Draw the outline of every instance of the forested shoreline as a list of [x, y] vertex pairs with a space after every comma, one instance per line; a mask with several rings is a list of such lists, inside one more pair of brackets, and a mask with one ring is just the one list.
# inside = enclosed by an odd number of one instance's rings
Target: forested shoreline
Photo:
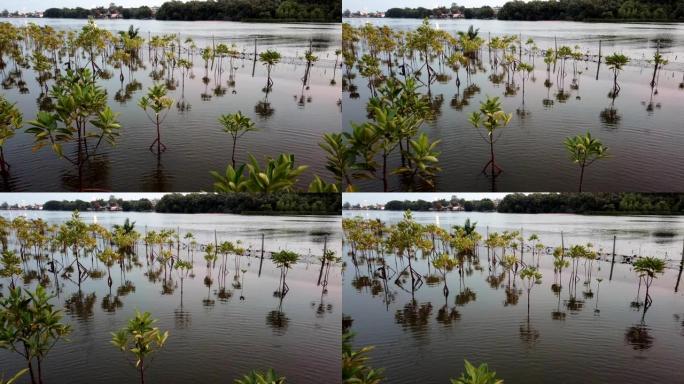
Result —
[[109, 18], [114, 14], [124, 19], [144, 19], [194, 21], [210, 20], [237, 21], [267, 21], [290, 22], [341, 22], [341, 0], [222, 0], [217, 1], [167, 1], [154, 13], [151, 7], [145, 6], [129, 8], [113, 4], [108, 7], [99, 7], [88, 9], [79, 7], [73, 8], [50, 8], [44, 11], [44, 18]]
[[[148, 199], [130, 200], [117, 199], [113, 196], [108, 200], [101, 199], [89, 202], [81, 200], [67, 201], [48, 200], [41, 208], [46, 211], [97, 211], [118, 210], [126, 212], [188, 213], [222, 213], [245, 214], [272, 214], [276, 215], [293, 214], [341, 214], [341, 195], [332, 193], [309, 193], [305, 194], [291, 193], [258, 194], [242, 193], [222, 194], [210, 193], [194, 193], [190, 194], [169, 194], [154, 202]], [[3, 204], [3, 209], [12, 209], [8, 205]]]
[[[510, 1], [504, 4], [497, 12], [491, 7], [467, 8], [462, 6], [440, 7], [429, 9], [423, 7], [413, 8], [391, 8], [385, 12], [385, 17], [398, 18], [415, 18], [420, 19], [428, 17], [442, 18], [452, 14], [460, 13], [465, 19], [489, 19], [530, 21], [553, 20], [582, 21], [611, 21], [618, 22], [641, 21], [684, 21], [684, 0], [645, 0], [641, 1], [633, 0], [534, 0], [529, 2], [519, 1]], [[351, 12], [345, 11], [345, 16], [351, 16]]]
[[[410, 201], [389, 201], [384, 206], [385, 211], [435, 211], [452, 210], [507, 213], [529, 213], [533, 214], [554, 213], [580, 214], [652, 215], [684, 214], [684, 194], [664, 193], [544, 193], [525, 194], [518, 193], [507, 195], [497, 203], [489, 199], [475, 200], [470, 201], [454, 197], [450, 200], [444, 199], [429, 202], [424, 200]], [[343, 205], [343, 209], [358, 209], [347, 202]]]

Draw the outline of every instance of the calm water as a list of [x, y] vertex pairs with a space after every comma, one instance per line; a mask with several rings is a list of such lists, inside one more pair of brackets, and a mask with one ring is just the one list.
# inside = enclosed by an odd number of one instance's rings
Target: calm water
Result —
[[[430, 90], [437, 111], [435, 119], [423, 125], [422, 129], [433, 139], [440, 139], [440, 166], [444, 169], [437, 181], [437, 190], [479, 191], [496, 189], [510, 191], [535, 190], [576, 191], [580, 171], [568, 159], [563, 143], [564, 138], [589, 131], [609, 147], [610, 158], [596, 163], [586, 170], [584, 190], [607, 191], [641, 190], [660, 191], [684, 187], [684, 174], [671, 165], [683, 162], [684, 129], [680, 117], [684, 63], [684, 26], [677, 24], [601, 24], [568, 22], [523, 22], [471, 20], [440, 21], [431, 23], [452, 33], [466, 30], [472, 23], [484, 38], [505, 34], [522, 35], [523, 42], [532, 37], [540, 49], [552, 48], [555, 33], [559, 45], [580, 46], [583, 53], [597, 54], [599, 39], [603, 42], [603, 56], [620, 51], [632, 58], [632, 63], [623, 70], [618, 79], [621, 90], [613, 105], [608, 95], [612, 88], [612, 73], [603, 63], [597, 72], [597, 63], [592, 60], [577, 62], [577, 73], [572, 72], [572, 59], [568, 61], [564, 83], [552, 71], [550, 88], [545, 86], [547, 75], [543, 57], [534, 57], [535, 71], [525, 83], [524, 109], [521, 75], [517, 72], [507, 93], [506, 75], [498, 85], [491, 82], [492, 68], [487, 47], [482, 47], [481, 68], [467, 81], [464, 68], [460, 70], [461, 87], [456, 87], [456, 74], [451, 68], [434, 62], [435, 71], [447, 77], [432, 84]], [[468, 120], [468, 115], [477, 109], [486, 96], [500, 96], [505, 112], [513, 113], [513, 119], [495, 145], [497, 162], [505, 170], [494, 182], [479, 172], [489, 159], [488, 145]], [[343, 128], [349, 131], [351, 122], [366, 121], [365, 105], [369, 95], [367, 80], [358, 75], [351, 81], [357, 87], [358, 97], [343, 91]], [[655, 90], [650, 87], [653, 70], [645, 60], [654, 54], [657, 41], [661, 41], [661, 52], [671, 62], [661, 70]], [[397, 29], [412, 30], [418, 26], [419, 20], [347, 19], [353, 25], [358, 26], [367, 21], [377, 24], [385, 23]], [[361, 182], [364, 190], [381, 190], [381, 183]], [[606, 119], [602, 113], [611, 109], [616, 110], [617, 119]], [[395, 179], [390, 187], [400, 189], [399, 181]], [[530, 58], [523, 54], [523, 61], [532, 62]], [[424, 70], [421, 79], [428, 81]]]
[[[423, 285], [411, 296], [409, 280], [403, 290], [390, 279], [386, 290], [381, 279], [369, 279], [371, 287], [363, 282], [369, 271], [363, 263], [355, 270], [350, 255], [345, 256], [347, 266], [344, 275], [345, 314], [352, 317], [356, 346], [376, 345], [372, 355], [372, 366], [385, 368], [388, 381], [394, 383], [432, 382], [443, 383], [461, 374], [464, 358], [476, 363], [487, 362], [505, 382], [608, 383], [683, 382], [684, 376], [676, 367], [684, 344], [684, 294], [674, 290], [684, 237], [684, 217], [628, 217], [462, 213], [416, 213], [413, 217], [422, 224], [437, 223], [446, 228], [463, 223], [466, 218], [477, 221], [477, 230], [485, 235], [487, 225], [490, 231], [523, 230], [526, 238], [534, 231], [545, 245], [560, 246], [562, 229], [566, 245], [590, 241], [600, 250], [611, 252], [613, 235], [617, 235], [616, 253], [651, 255], [672, 259], [666, 273], [655, 281], [650, 289], [653, 303], [642, 320], [642, 313], [629, 307], [637, 292], [637, 279], [629, 264], [616, 264], [610, 281], [610, 262], [595, 262], [592, 283], [586, 287], [581, 279], [574, 292], [568, 289], [569, 269], [563, 271], [563, 287], [559, 297], [551, 289], [554, 279], [552, 259], [548, 254], [541, 257], [542, 284], [532, 287], [529, 324], [527, 320], [527, 295], [520, 279], [511, 278], [512, 295], [507, 296], [508, 278], [500, 266], [490, 270], [486, 248], [479, 248], [479, 268], [475, 259], [465, 264], [463, 280], [456, 270], [446, 275], [451, 294], [445, 298], [442, 291], [442, 283]], [[344, 211], [343, 217], [362, 215], [392, 223], [401, 219], [401, 212], [374, 212]], [[424, 259], [412, 264], [423, 277], [432, 272]], [[629, 336], [636, 326], [647, 336], [639, 340]], [[394, 257], [387, 257], [387, 264], [394, 267]], [[569, 302], [571, 292], [576, 296], [577, 302]], [[604, 278], [599, 289], [596, 277]], [[523, 257], [530, 262], [529, 249]]]
[[[122, 191], [138, 190], [175, 191], [211, 189], [213, 181], [208, 171], [223, 169], [230, 162], [231, 144], [230, 136], [222, 131], [216, 119], [222, 114], [240, 111], [254, 120], [259, 131], [248, 133], [239, 140], [237, 152], [238, 163], [246, 161], [248, 151], [260, 159], [286, 152], [295, 154], [297, 163], [311, 165], [310, 169], [300, 182], [307, 186], [314, 173], [324, 175], [323, 152], [317, 145], [323, 133], [339, 130], [340, 110], [339, 71], [335, 71], [335, 52], [340, 46], [340, 24], [255, 24], [232, 22], [179, 22], [144, 20], [98, 20], [98, 26], [114, 31], [127, 30], [130, 24], [140, 29], [141, 36], [180, 33], [181, 39], [192, 38], [198, 47], [194, 57], [194, 67], [185, 78], [184, 92], [181, 71], [176, 67], [174, 78], [177, 88], [169, 94], [178, 101], [184, 99], [192, 108], [186, 111], [172, 107], [162, 127], [162, 140], [168, 148], [159, 161], [147, 148], [155, 138], [155, 129], [137, 103], [153, 82], [147, 46], [140, 50], [145, 67], [133, 72], [132, 79], [124, 68], [124, 84], [119, 83], [119, 69], [113, 69], [114, 77], [99, 82], [108, 90], [110, 107], [119, 113], [123, 130], [116, 147], [102, 147], [101, 154], [90, 164], [85, 183], [86, 188]], [[32, 136], [19, 133], [5, 146], [6, 157], [12, 166], [11, 175], [4, 182], [4, 189], [21, 190], [73, 190], [78, 188], [76, 172], [67, 161], [59, 161], [51, 151], [31, 152]], [[199, 49], [212, 45], [212, 41], [236, 45], [238, 50], [250, 55], [235, 60], [234, 86], [230, 86], [228, 60], [224, 59], [222, 76], [214, 76], [210, 68], [208, 74], [209, 82], [204, 85], [205, 68]], [[35, 73], [24, 69], [22, 77], [31, 92], [22, 95], [16, 88], [3, 91], [5, 96], [19, 105], [27, 121], [34, 118], [37, 110], [37, 99], [40, 93]], [[275, 85], [267, 96], [262, 90], [266, 83], [266, 67], [252, 60], [255, 37], [258, 42], [258, 52], [276, 48], [284, 57], [271, 73]], [[80, 29], [85, 20], [47, 19], [0, 19], [20, 25], [30, 21], [67, 30]], [[305, 68], [302, 58], [310, 43], [319, 60], [311, 69], [308, 89], [302, 86]], [[128, 87], [132, 80], [139, 82], [143, 89], [129, 92], [127, 101], [116, 101], [117, 92]], [[258, 113], [255, 107], [264, 100], [270, 103], [271, 113]], [[336, 79], [336, 85], [331, 85], [331, 79]], [[1, 76], [7, 76], [7, 70]]]
[[[194, 277], [185, 278], [182, 296], [179, 278], [174, 271], [165, 289], [163, 283], [163, 271], [156, 281], [149, 274], [159, 270], [158, 262], [152, 267], [146, 264], [144, 243], [138, 245], [140, 266], [134, 266], [123, 275], [117, 264], [112, 269], [113, 286], [111, 292], [107, 285], [106, 266], [95, 264], [104, 273], [104, 278], [87, 280], [82, 284], [80, 297], [75, 283], [59, 275], [57, 282], [51, 273], [48, 289], [59, 296], [52, 300], [65, 310], [64, 319], [74, 327], [69, 343], [59, 342], [44, 363], [45, 381], [53, 383], [91, 383], [95, 378], [102, 383], [135, 382], [136, 372], [110, 343], [110, 332], [121, 328], [137, 309], [151, 312], [159, 321], [156, 325], [170, 333], [167, 344], [154, 360], [145, 377], [149, 382], [229, 382], [252, 369], [273, 369], [297, 383], [333, 382], [339, 378], [339, 362], [341, 307], [340, 271], [338, 267], [332, 267], [326, 293], [317, 284], [319, 266], [312, 257], [321, 255], [326, 235], [328, 246], [340, 251], [339, 217], [326, 216], [290, 217], [132, 213], [82, 213], [86, 223], [97, 222], [107, 227], [123, 223], [126, 217], [136, 222], [136, 230], [180, 229], [181, 237], [190, 230], [200, 244], [214, 242], [214, 229], [220, 242], [242, 240], [244, 248], [259, 249], [264, 233], [266, 250], [290, 249], [301, 253], [304, 259], [290, 271], [287, 280], [290, 290], [282, 301], [281, 316], [277, 316], [280, 303], [273, 293], [277, 288], [280, 271], [266, 258], [261, 268], [258, 258], [243, 257], [240, 268], [247, 270], [242, 288], [234, 286], [234, 261], [229, 257], [225, 292], [219, 289], [218, 263], [212, 272], [213, 284], [208, 287], [203, 281], [208, 270], [201, 251], [194, 252]], [[17, 356], [2, 349], [0, 371], [8, 373], [18, 371], [25, 363]], [[68, 219], [69, 212], [30, 212], [29, 217], [41, 217], [49, 222], [62, 222]], [[3, 216], [12, 217], [22, 213], [2, 211]], [[82, 263], [90, 269], [92, 261], [85, 259]], [[187, 249], [183, 247], [180, 253], [187, 259]], [[0, 280], [5, 292], [8, 282]], [[300, 369], [304, 360], [309, 369]], [[29, 261], [29, 265], [35, 268], [35, 262]]]

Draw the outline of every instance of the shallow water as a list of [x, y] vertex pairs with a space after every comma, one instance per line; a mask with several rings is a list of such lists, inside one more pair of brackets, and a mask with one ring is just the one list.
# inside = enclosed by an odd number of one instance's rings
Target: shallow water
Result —
[[[354, 345], [359, 346], [374, 345], [370, 364], [377, 368], [384, 367], [387, 380], [393, 383], [431, 382], [442, 383], [459, 376], [465, 359], [477, 364], [485, 362], [507, 382], [595, 382], [608, 383], [681, 382], [684, 378], [676, 368], [684, 342], [684, 293], [674, 291], [684, 235], [684, 219], [669, 217], [629, 217], [463, 213], [415, 213], [414, 218], [423, 224], [437, 223], [446, 228], [463, 223], [466, 218], [477, 221], [477, 230], [484, 235], [487, 225], [490, 231], [523, 230], [526, 237], [535, 232], [544, 245], [559, 246], [563, 229], [565, 245], [591, 241], [598, 248], [611, 251], [613, 235], [617, 235], [616, 253], [640, 254], [671, 258], [670, 268], [653, 283], [650, 294], [654, 302], [642, 319], [642, 312], [629, 307], [637, 293], [637, 279], [629, 264], [616, 263], [610, 280], [610, 262], [595, 261], [590, 285], [583, 285], [584, 277], [579, 281], [575, 292], [576, 302], [569, 301], [571, 291], [568, 287], [570, 268], [563, 271], [563, 287], [559, 297], [551, 290], [554, 275], [551, 256], [541, 255], [542, 284], [532, 287], [529, 323], [527, 319], [527, 294], [519, 278], [510, 278], [516, 295], [507, 296], [508, 277], [500, 266], [489, 270], [487, 248], [479, 248], [479, 270], [474, 260], [465, 264], [463, 280], [456, 270], [446, 275], [450, 295], [445, 299], [442, 289], [443, 283], [422, 286], [411, 295], [409, 279], [401, 288], [390, 279], [386, 290], [381, 279], [370, 279], [376, 285], [368, 286], [358, 278], [369, 275], [366, 265], [361, 263], [357, 272], [345, 244], [344, 300], [345, 314], [353, 318]], [[401, 219], [401, 212], [344, 211], [344, 218], [360, 214], [392, 223]], [[423, 277], [431, 273], [426, 260], [418, 260], [413, 265]], [[641, 340], [633, 338], [633, 326], [645, 331]], [[395, 258], [389, 256], [386, 263], [394, 268]], [[523, 257], [529, 264], [531, 256], [528, 249]], [[502, 280], [491, 284], [490, 274]], [[599, 289], [596, 277], [603, 278]], [[398, 260], [399, 270], [405, 265]], [[580, 278], [584, 270], [581, 262]]]
[[[149, 62], [149, 52], [146, 45], [141, 51], [146, 68], [134, 72], [132, 77], [124, 70], [124, 84], [119, 82], [119, 70], [110, 68], [115, 76], [100, 82], [108, 91], [110, 108], [119, 113], [122, 131], [116, 147], [103, 146], [87, 172], [85, 188], [121, 191], [166, 191], [211, 190], [213, 181], [208, 171], [224, 170], [231, 157], [231, 137], [223, 131], [216, 119], [222, 114], [241, 111], [254, 121], [259, 131], [246, 134], [239, 141], [237, 147], [237, 162], [246, 162], [248, 153], [254, 154], [259, 160], [285, 152], [295, 154], [297, 164], [311, 165], [301, 182], [302, 186], [308, 185], [314, 174], [326, 175], [322, 161], [325, 153], [317, 146], [324, 132], [339, 131], [340, 110], [339, 71], [335, 71], [335, 52], [340, 46], [340, 24], [257, 24], [233, 22], [178, 22], [146, 20], [97, 20], [99, 26], [114, 31], [127, 30], [132, 23], [146, 40], [150, 34], [180, 33], [181, 39], [192, 38], [198, 48], [194, 56], [194, 67], [186, 77], [184, 93], [181, 71], [176, 68], [174, 78], [177, 88], [168, 95], [178, 101], [184, 96], [191, 109], [184, 112], [172, 106], [162, 127], [162, 140], [168, 148], [159, 161], [147, 148], [156, 137], [154, 127], [136, 103], [154, 81], [149, 75], [154, 68]], [[10, 177], [4, 180], [4, 190], [78, 190], [76, 171], [67, 162], [59, 159], [47, 148], [32, 154], [32, 136], [19, 133], [5, 145], [5, 156], [12, 166]], [[209, 83], [204, 85], [205, 68], [199, 50], [214, 43], [236, 44], [239, 51], [249, 55], [235, 61], [234, 87], [229, 87], [228, 59], [224, 59], [224, 73], [219, 77], [208, 72]], [[266, 67], [250, 59], [256, 38], [259, 52], [276, 48], [283, 56], [282, 62], [275, 66], [272, 75], [274, 84], [267, 100], [273, 110], [271, 114], [259, 114], [255, 108], [259, 102], [265, 100]], [[10, 101], [17, 102], [27, 122], [35, 117], [40, 87], [32, 70], [23, 70], [23, 77], [31, 93], [21, 95], [16, 88], [2, 91]], [[18, 24], [29, 21], [50, 25], [58, 29], [79, 29], [86, 20], [48, 19], [0, 19]], [[300, 58], [311, 45], [319, 60], [312, 68], [308, 88], [302, 86], [305, 66]], [[140, 83], [142, 89], [129, 94], [129, 99], [123, 102], [115, 100], [117, 91], [125, 89], [132, 79]], [[211, 96], [209, 100], [202, 98], [203, 93]], [[334, 77], [337, 85], [329, 84]]]
[[[505, 75], [501, 84], [494, 84], [490, 79], [492, 68], [487, 47], [483, 47], [481, 57], [482, 68], [468, 80], [462, 68], [459, 73], [461, 85], [456, 86], [456, 73], [450, 68], [434, 62], [435, 71], [447, 77], [430, 85], [430, 92], [437, 111], [435, 120], [426, 122], [421, 128], [432, 140], [441, 139], [439, 147], [441, 172], [436, 181], [436, 190], [482, 191], [487, 190], [514, 191], [577, 191], [579, 179], [579, 168], [569, 160], [563, 142], [565, 138], [589, 131], [609, 149], [609, 158], [595, 163], [586, 170], [583, 190], [602, 191], [652, 191], [675, 190], [684, 186], [684, 175], [675, 165], [684, 161], [681, 148], [684, 143], [684, 132], [680, 116], [684, 62], [684, 29], [679, 25], [623, 24], [597, 24], [562, 22], [535, 23], [530, 22], [472, 21], [479, 28], [481, 36], [522, 33], [523, 42], [531, 36], [542, 50], [553, 46], [553, 36], [543, 32], [558, 31], [560, 45], [580, 45], [582, 52], [597, 53], [597, 39], [603, 39], [603, 56], [620, 50], [635, 60], [619, 74], [618, 81], [622, 89], [613, 104], [608, 94], [612, 88], [612, 72], [603, 64], [597, 69], [597, 63], [592, 60], [577, 62], [577, 72], [573, 73], [572, 60], [568, 60], [565, 80], [552, 71], [550, 75], [551, 86], [546, 88], [547, 71], [542, 57], [530, 58], [523, 54], [523, 62], [534, 62], [536, 69], [525, 83], [524, 109], [521, 74], [514, 73], [512, 92], [507, 92]], [[488, 145], [468, 120], [468, 115], [477, 109], [486, 96], [499, 96], [505, 111], [514, 114], [511, 123], [501, 130], [501, 135], [495, 146], [497, 162], [505, 171], [494, 181], [480, 172], [489, 159]], [[357, 87], [358, 97], [353, 97], [349, 91], [343, 92], [343, 129], [350, 130], [350, 122], [361, 122], [367, 119], [365, 106], [370, 94], [366, 80], [358, 75], [351, 82]], [[662, 52], [671, 62], [661, 70], [655, 90], [650, 88], [653, 69], [641, 59], [642, 53], [649, 57], [654, 53], [653, 39], [665, 33], [671, 44], [662, 48]], [[453, 33], [468, 28], [472, 20], [431, 22]], [[374, 23], [386, 23], [398, 29], [414, 29], [419, 20], [370, 20]], [[364, 191], [382, 190], [382, 183], [362, 181], [358, 183]], [[617, 110], [618, 119], [607, 119], [602, 113], [611, 109]], [[402, 188], [399, 180], [393, 178], [390, 187], [395, 190]], [[348, 19], [354, 25], [360, 25], [365, 19]], [[391, 164], [396, 167], [400, 161], [396, 155]], [[422, 81], [427, 82], [427, 74], [423, 70]], [[423, 62], [415, 62], [412, 67], [419, 68]], [[424, 85], [420, 92], [428, 93]], [[562, 88], [563, 98], [558, 96]]]
[[[158, 320], [157, 327], [170, 333], [167, 345], [157, 354], [146, 375], [148, 382], [229, 382], [253, 369], [273, 369], [294, 382], [309, 383], [332, 382], [339, 377], [341, 294], [339, 267], [332, 267], [326, 293], [316, 285], [320, 267], [313, 257], [321, 255], [326, 235], [328, 247], [334, 247], [339, 253], [340, 241], [339, 218], [330, 216], [287, 217], [134, 213], [91, 213], [82, 213], [82, 218], [88, 223], [95, 221], [107, 227], [113, 224], [122, 224], [127, 217], [136, 222], [136, 230], [180, 229], [181, 237], [190, 230], [199, 243], [214, 242], [214, 228], [219, 242], [242, 240], [244, 247], [259, 252], [263, 233], [266, 250], [290, 249], [301, 253], [304, 259], [289, 272], [287, 280], [290, 290], [281, 305], [273, 293], [278, 287], [279, 271], [266, 257], [261, 267], [258, 257], [242, 257], [240, 268], [247, 270], [242, 288], [233, 286], [235, 274], [233, 256], [229, 257], [225, 292], [220, 290], [218, 271], [220, 260], [212, 271], [213, 283], [209, 287], [203, 282], [207, 269], [201, 250], [194, 253], [194, 276], [184, 280], [182, 294], [180, 279], [173, 271], [167, 289], [163, 285], [163, 271], [156, 281], [150, 277], [150, 267], [146, 264], [144, 243], [137, 246], [141, 264], [122, 274], [117, 264], [112, 269], [113, 286], [110, 293], [107, 283], [106, 268], [101, 264], [96, 268], [105, 272], [103, 279], [87, 279], [81, 286], [81, 296], [75, 283], [59, 275], [57, 281], [49, 274], [51, 281], [47, 288], [59, 296], [53, 301], [65, 311], [64, 320], [74, 328], [68, 342], [59, 342], [42, 365], [46, 382], [57, 383], [118, 383], [136, 381], [136, 371], [110, 343], [111, 332], [121, 328], [137, 309], [151, 312]], [[24, 362], [16, 355], [0, 349], [0, 372], [11, 373], [23, 368]], [[28, 217], [41, 217], [49, 222], [63, 222], [69, 218], [69, 212], [30, 212]], [[81, 260], [86, 267], [91, 268], [91, 260]], [[187, 249], [183, 247], [180, 254], [187, 259]], [[24, 212], [4, 212], [6, 217]], [[303, 360], [310, 369], [299, 369]], [[5, 291], [8, 282], [0, 279]], [[28, 264], [35, 269], [35, 261]]]

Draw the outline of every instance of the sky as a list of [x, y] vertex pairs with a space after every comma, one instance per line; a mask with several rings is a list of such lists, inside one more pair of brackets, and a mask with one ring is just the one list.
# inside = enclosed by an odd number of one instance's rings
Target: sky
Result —
[[453, 195], [466, 200], [479, 200], [484, 198], [488, 198], [493, 200], [498, 199], [502, 199], [508, 193], [345, 193], [343, 196], [343, 203], [349, 202], [351, 204], [361, 204], [365, 205], [372, 204], [383, 204], [392, 200], [409, 200], [413, 201], [421, 199], [429, 202], [441, 199], [445, 199], [450, 200]]
[[42, 204], [50, 200], [67, 200], [71, 201], [79, 199], [88, 202], [99, 199], [108, 200], [110, 195], [126, 200], [135, 200], [143, 198], [151, 199], [160, 199], [166, 193], [0, 193], [0, 204], [6, 202], [11, 205], [18, 204], [22, 205], [33, 204]]
[[[99, 6], [103, 6], [107, 7], [111, 1], [103, 0], [28, 0], [18, 1], [0, 0], [0, 10], [8, 9], [10, 12], [17, 11], [23, 12], [32, 11], [43, 11], [46, 9], [55, 7], [60, 8], [66, 7], [69, 8], [82, 7], [88, 9], [94, 8]], [[159, 6], [167, 0], [117, 0], [113, 3], [126, 7], [138, 7], [143, 5], [152, 6]]]
[[366, 0], [343, 0], [343, 10], [348, 9], [352, 11], [385, 11], [390, 8], [397, 7], [402, 8], [406, 7], [413, 8], [422, 7], [432, 9], [442, 6], [450, 6], [454, 1], [460, 6], [464, 6], [468, 8], [473, 7], [480, 7], [485, 5], [494, 6], [502, 6], [507, 0], [462, 0], [458, 1], [444, 0], [374, 0], [370, 1]]

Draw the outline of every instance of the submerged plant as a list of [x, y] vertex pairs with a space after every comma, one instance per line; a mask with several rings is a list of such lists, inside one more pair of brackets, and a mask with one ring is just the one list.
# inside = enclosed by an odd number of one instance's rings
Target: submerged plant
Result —
[[373, 347], [364, 347], [358, 350], [352, 349], [351, 341], [353, 338], [353, 334], [349, 332], [344, 332], [342, 338], [342, 384], [376, 384], [381, 383], [384, 378], [382, 369], [375, 369], [367, 365], [370, 358], [367, 355], [372, 351]]
[[273, 263], [281, 270], [280, 279], [279, 293], [281, 297], [285, 296], [289, 290], [286, 280], [288, 270], [292, 268], [294, 264], [296, 264], [299, 258], [298, 254], [291, 251], [283, 250], [273, 254], [272, 259]]
[[231, 156], [232, 166], [234, 169], [236, 165], [235, 156], [235, 151], [237, 140], [247, 133], [252, 131], [256, 131], [257, 129], [251, 119], [238, 111], [237, 113], [221, 115], [218, 120], [223, 127], [223, 131], [231, 135], [233, 141], [232, 146], [232, 152]]
[[464, 371], [458, 379], [451, 379], [451, 384], [502, 384], [505, 382], [501, 379], [497, 378], [495, 371], [491, 371], [486, 363], [484, 363], [476, 367], [467, 360], [465, 360], [465, 373]]
[[20, 110], [13, 104], [6, 100], [4, 96], [0, 96], [0, 171], [5, 173], [9, 170], [9, 166], [5, 159], [4, 152], [4, 146], [7, 140], [8, 140], [14, 136], [16, 130], [21, 128], [22, 124], [22, 115]]
[[55, 310], [53, 305], [49, 302], [51, 298], [43, 287], [39, 285], [34, 292], [17, 288], [10, 290], [9, 296], [0, 301], [0, 347], [19, 354], [26, 360], [32, 384], [42, 383], [42, 362], [50, 351], [59, 340], [67, 336], [71, 331], [71, 327], [60, 322], [62, 315], [60, 310]]
[[[26, 132], [34, 135], [34, 152], [48, 145], [59, 157], [65, 159], [78, 168], [79, 191], [83, 189], [82, 179], [83, 168], [87, 161], [93, 157], [103, 140], [111, 145], [115, 145], [121, 126], [118, 121], [118, 113], [113, 112], [107, 104], [107, 93], [103, 88], [97, 85], [87, 69], [76, 71], [68, 70], [66, 75], [58, 79], [51, 91], [51, 96], [56, 99], [55, 112], [39, 111], [36, 119], [28, 122], [30, 126]], [[75, 154], [68, 154], [63, 150], [64, 144], [74, 143], [78, 146]], [[96, 144], [92, 147], [87, 140], [95, 140]], [[95, 128], [89, 130], [89, 125]]]
[[646, 287], [645, 300], [645, 308], [649, 307], [652, 301], [650, 297], [649, 290], [652, 283], [658, 274], [663, 274], [666, 266], [666, 264], [664, 260], [654, 257], [645, 257], [639, 259], [633, 264], [634, 270], [639, 276], [639, 277], [644, 279]]
[[281, 58], [281, 54], [274, 50], [270, 49], [266, 51], [259, 54], [259, 59], [267, 68], [267, 80], [266, 91], [270, 90], [273, 84], [273, 80], [271, 78], [271, 73], [272, 69], [276, 64], [280, 62]]
[[[161, 126], [166, 116], [165, 110], [168, 111], [173, 105], [173, 99], [167, 96], [167, 89], [165, 85], [161, 84], [155, 84], [149, 88], [147, 95], [143, 96], [138, 103], [139, 107], [143, 109], [156, 128], [156, 138], [152, 143], [149, 148], [152, 151], [155, 144], [157, 144], [157, 152], [158, 154], [166, 150], [166, 146], [161, 142]], [[152, 111], [153, 115], [148, 114], [148, 108]]]
[[151, 318], [150, 312], [141, 313], [136, 310], [135, 317], [128, 320], [128, 325], [112, 335], [111, 343], [123, 352], [130, 352], [135, 360], [134, 366], [138, 369], [141, 384], [144, 384], [144, 372], [149, 366], [149, 361], [145, 360], [163, 347], [168, 337], [168, 331], [162, 333], [158, 328], [153, 326], [157, 320]]
[[268, 371], [264, 372], [254, 370], [245, 375], [241, 378], [234, 380], [234, 384], [286, 384], [286, 378], [277, 374], [273, 369], [269, 369]]
[[528, 303], [527, 308], [527, 315], [529, 321], [529, 316], [531, 296], [531, 291], [534, 285], [540, 282], [542, 277], [541, 271], [540, 273], [537, 268], [533, 267], [525, 267], [520, 273], [520, 277], [523, 281], [525, 285], [527, 292]]
[[579, 192], [582, 192], [582, 187], [585, 170], [585, 168], [593, 164], [595, 161], [606, 158], [608, 155], [608, 148], [601, 143], [598, 139], [593, 138], [589, 132], [584, 135], [578, 135], [574, 137], [567, 137], [564, 144], [570, 155], [571, 160], [580, 166]]
[[617, 81], [618, 75], [625, 65], [626, 65], [631, 61], [628, 57], [623, 54], [619, 53], [615, 53], [606, 57], [605, 60], [607, 66], [613, 71], [613, 81], [614, 81], [612, 94], [616, 96], [620, 92], [620, 87]]
[[490, 145], [490, 160], [483, 168], [482, 173], [486, 173], [488, 167], [490, 167], [492, 176], [496, 176], [503, 171], [496, 163], [495, 159], [494, 146], [501, 134], [495, 137], [495, 132], [509, 124], [513, 114], [508, 114], [503, 111], [499, 97], [488, 97], [485, 101], [481, 103], [479, 112], [474, 112], [470, 115], [469, 120], [474, 127], [478, 128], [483, 127], [486, 131], [486, 136], [482, 136], [485, 141]]

